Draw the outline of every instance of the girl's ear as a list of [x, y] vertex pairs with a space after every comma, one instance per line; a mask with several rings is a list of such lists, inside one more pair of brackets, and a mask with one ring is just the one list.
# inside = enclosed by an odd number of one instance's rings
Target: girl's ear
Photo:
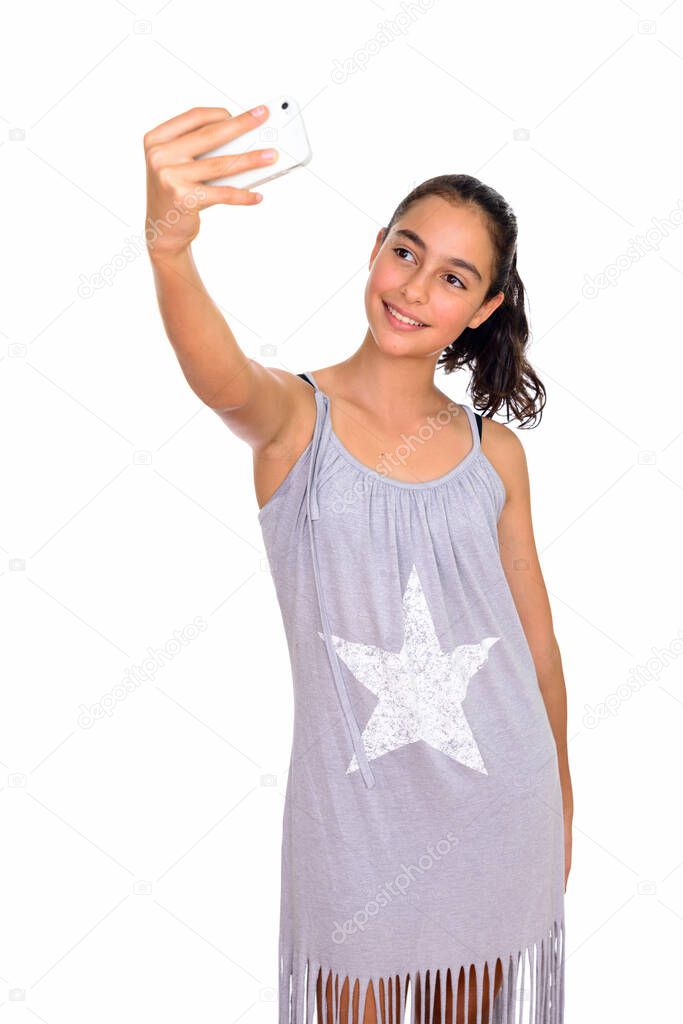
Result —
[[371, 267], [383, 243], [387, 230], [385, 226], [379, 229], [376, 239], [375, 245], [371, 254], [369, 267]]
[[505, 296], [504, 292], [500, 291], [483, 305], [468, 326], [474, 329], [490, 317], [495, 310], [503, 303]]

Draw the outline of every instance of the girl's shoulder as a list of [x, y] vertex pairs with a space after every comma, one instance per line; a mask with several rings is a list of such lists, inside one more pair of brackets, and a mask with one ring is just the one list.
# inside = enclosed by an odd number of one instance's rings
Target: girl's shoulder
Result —
[[481, 444], [481, 449], [500, 477], [503, 482], [508, 496], [522, 489], [528, 489], [528, 471], [525, 450], [517, 431], [509, 425], [484, 417]]

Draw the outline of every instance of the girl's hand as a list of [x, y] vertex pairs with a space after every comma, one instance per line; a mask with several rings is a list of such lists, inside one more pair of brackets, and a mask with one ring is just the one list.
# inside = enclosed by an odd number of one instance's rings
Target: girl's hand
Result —
[[146, 242], [150, 255], [174, 256], [187, 248], [197, 235], [200, 227], [199, 211], [215, 204], [253, 205], [259, 202], [258, 193], [228, 185], [208, 186], [205, 181], [273, 163], [277, 156], [264, 158], [264, 150], [200, 159], [196, 157], [246, 132], [268, 116], [267, 107], [259, 115], [250, 110], [233, 118], [225, 108], [196, 107], [165, 122], [145, 134], [144, 142], [147, 176]]

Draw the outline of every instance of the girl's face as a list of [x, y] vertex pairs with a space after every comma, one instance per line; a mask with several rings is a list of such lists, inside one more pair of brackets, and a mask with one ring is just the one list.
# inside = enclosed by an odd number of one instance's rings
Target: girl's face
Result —
[[[489, 316], [505, 298], [502, 291], [487, 302], [483, 301], [491, 281], [494, 253], [482, 214], [476, 209], [455, 205], [437, 196], [428, 196], [415, 203], [397, 222], [383, 241], [380, 230], [371, 258], [369, 275], [365, 291], [366, 315], [376, 344], [389, 355], [438, 355], [460, 335], [466, 327], [475, 328]], [[397, 320], [387, 306], [424, 325], [417, 328]]]

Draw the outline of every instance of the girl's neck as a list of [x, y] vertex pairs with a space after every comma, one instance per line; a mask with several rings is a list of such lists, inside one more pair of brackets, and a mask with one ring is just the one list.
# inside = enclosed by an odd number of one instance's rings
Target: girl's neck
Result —
[[413, 418], [419, 419], [440, 407], [446, 397], [434, 384], [434, 374], [437, 355], [418, 357], [385, 356], [377, 351], [375, 342], [371, 337], [369, 348], [366, 342], [347, 359], [316, 372], [316, 380], [323, 391], [361, 405], [373, 408], [379, 419], [389, 422], [398, 417], [403, 421]]

